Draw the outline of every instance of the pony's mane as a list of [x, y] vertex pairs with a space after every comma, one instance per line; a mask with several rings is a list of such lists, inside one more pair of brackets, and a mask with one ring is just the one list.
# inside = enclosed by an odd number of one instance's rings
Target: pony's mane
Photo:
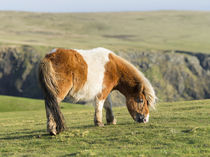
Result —
[[157, 98], [155, 94], [155, 92], [150, 82], [144, 75], [141, 71], [140, 71], [133, 65], [132, 64], [121, 57], [119, 57], [122, 61], [122, 63], [123, 61], [125, 65], [126, 63], [127, 68], [128, 68], [135, 73], [133, 74], [136, 75], [137, 79], [138, 77], [139, 84], [142, 84], [144, 88], [144, 92], [146, 99], [148, 102], [150, 107], [154, 109], [155, 109], [156, 105], [156, 102]]

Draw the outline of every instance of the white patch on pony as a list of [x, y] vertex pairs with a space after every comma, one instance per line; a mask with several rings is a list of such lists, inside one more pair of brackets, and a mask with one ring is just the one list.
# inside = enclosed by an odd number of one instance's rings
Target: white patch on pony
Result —
[[52, 51], [47, 54], [51, 54], [57, 51], [57, 49], [55, 48], [51, 50]]
[[94, 102], [95, 108], [95, 121], [96, 125], [102, 126], [103, 125], [102, 120], [102, 110], [104, 105], [104, 101], [106, 100], [98, 100], [98, 98], [96, 97]]
[[98, 107], [99, 111], [101, 111], [102, 112], [104, 104], [104, 101], [106, 100], [103, 100], [99, 101], [99, 106]]
[[104, 48], [94, 48], [96, 49], [86, 50], [82, 50], [74, 49], [80, 54], [81, 54], [85, 61], [86, 61], [88, 68], [87, 80], [83, 87], [76, 93], [70, 93], [76, 101], [81, 100], [90, 101], [88, 100], [93, 100], [97, 95], [97, 94], [101, 93], [103, 88], [105, 88], [103, 85], [103, 83], [105, 68], [106, 63], [109, 61], [109, 54], [114, 52]]
[[149, 115], [148, 113], [145, 119], [144, 118], [144, 123], [150, 122], [149, 121]]

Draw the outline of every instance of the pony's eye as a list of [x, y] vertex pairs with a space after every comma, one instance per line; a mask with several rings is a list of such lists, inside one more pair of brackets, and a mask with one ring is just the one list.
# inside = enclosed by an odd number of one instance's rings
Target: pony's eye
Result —
[[141, 104], [145, 101], [141, 98], [139, 98], [135, 101], [138, 103], [142, 103]]
[[145, 101], [142, 99], [140, 99], [139, 103], [143, 103]]

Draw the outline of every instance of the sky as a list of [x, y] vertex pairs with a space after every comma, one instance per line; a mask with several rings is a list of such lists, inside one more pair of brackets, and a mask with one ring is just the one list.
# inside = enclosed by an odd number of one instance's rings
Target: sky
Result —
[[17, 11], [21, 11], [44, 12], [109, 12], [130, 11], [143, 11], [166, 10], [191, 10], [206, 11], [210, 11], [210, 0], [0, 0], [0, 11], [8, 10]]

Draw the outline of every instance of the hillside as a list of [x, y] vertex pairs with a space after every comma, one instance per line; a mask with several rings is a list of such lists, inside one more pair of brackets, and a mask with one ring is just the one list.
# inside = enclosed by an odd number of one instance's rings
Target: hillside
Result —
[[160, 11], [155, 12], [133, 12], [111, 13], [39, 13], [17, 12], [0, 12], [0, 21], [3, 21], [0, 26], [0, 44], [21, 44], [42, 46], [77, 48], [90, 48], [102, 46], [112, 49], [115, 51], [124, 49], [151, 50], [181, 50], [186, 51], [210, 53], [210, 12]]
[[133, 121], [125, 107], [115, 107], [113, 110], [118, 122], [116, 126], [107, 125], [103, 127], [95, 127], [93, 124], [94, 109], [92, 107], [69, 104], [61, 104], [68, 127], [68, 130], [56, 136], [51, 136], [46, 133], [46, 120], [43, 101], [30, 99], [26, 99], [11, 97], [0, 96], [0, 124], [1, 128], [0, 133], [0, 156], [30, 156], [34, 157], [39, 156], [110, 156], [157, 156], [155, 157], [170, 156], [174, 157], [181, 156], [208, 156], [210, 153], [210, 128], [209, 124], [210, 104], [210, 100], [191, 101], [187, 101], [168, 103], [159, 103], [156, 111], [151, 111], [150, 116], [150, 122], [146, 124], [140, 124]]

